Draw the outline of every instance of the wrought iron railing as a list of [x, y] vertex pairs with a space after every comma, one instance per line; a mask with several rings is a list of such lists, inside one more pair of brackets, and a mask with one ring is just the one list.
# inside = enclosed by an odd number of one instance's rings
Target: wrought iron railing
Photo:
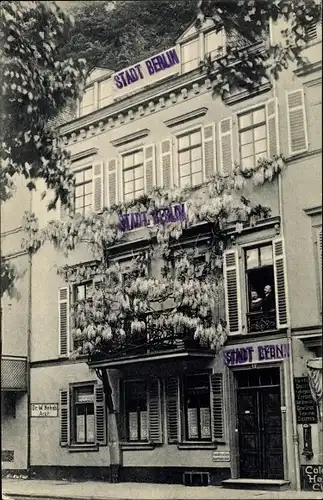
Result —
[[258, 332], [262, 332], [276, 329], [277, 325], [276, 324], [276, 310], [271, 310], [269, 311], [265, 311], [251, 312], [247, 313], [247, 319], [248, 333]]

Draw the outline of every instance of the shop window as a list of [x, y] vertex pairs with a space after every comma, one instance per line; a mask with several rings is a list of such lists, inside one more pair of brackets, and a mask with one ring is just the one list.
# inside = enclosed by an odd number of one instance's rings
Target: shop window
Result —
[[123, 197], [124, 201], [130, 201], [135, 199], [144, 194], [144, 159], [143, 150], [140, 150], [127, 154], [123, 156]]
[[125, 381], [125, 399], [126, 421], [126, 434], [128, 442], [141, 441], [148, 441], [148, 385], [146, 381]]
[[92, 166], [89, 166], [81, 170], [75, 171], [75, 184], [74, 201], [75, 213], [79, 213], [85, 215], [89, 213], [92, 209], [93, 188], [92, 173]]
[[73, 422], [73, 442], [76, 444], [95, 444], [95, 424], [94, 401], [94, 388], [93, 384], [88, 386], [74, 387], [72, 394], [73, 411], [74, 415]]
[[211, 422], [210, 379], [209, 374], [199, 374], [197, 375], [189, 375], [184, 378], [184, 390], [185, 412], [185, 421], [186, 439], [195, 441], [204, 440], [211, 440]]
[[182, 69], [182, 73], [185, 73], [195, 69], [198, 67], [200, 61], [199, 52], [199, 40], [198, 39], [191, 41], [182, 45], [181, 50]]
[[202, 143], [201, 130], [197, 129], [186, 134], [178, 137], [178, 159], [179, 179], [180, 187], [196, 186], [200, 185], [203, 181], [202, 151]]
[[94, 109], [94, 87], [92, 84], [92, 86], [86, 89], [82, 97], [82, 99], [80, 105], [80, 115], [82, 116], [91, 113]]
[[261, 159], [267, 157], [267, 137], [266, 114], [265, 107], [259, 107], [261, 108], [254, 109], [242, 114], [238, 116], [239, 132], [240, 159], [242, 168], [252, 168], [257, 165], [257, 162]]
[[246, 249], [245, 254], [246, 283], [247, 287], [247, 308], [248, 332], [257, 332], [275, 329], [276, 325], [275, 290], [272, 244], [268, 244]]

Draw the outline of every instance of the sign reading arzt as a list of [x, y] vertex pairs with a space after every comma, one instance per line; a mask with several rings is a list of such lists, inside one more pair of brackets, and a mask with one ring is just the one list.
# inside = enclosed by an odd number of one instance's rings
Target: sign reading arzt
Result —
[[251, 364], [261, 363], [269, 361], [284, 359], [289, 357], [289, 348], [288, 344], [268, 344], [264, 345], [250, 346], [228, 349], [224, 351], [224, 361], [227, 366], [231, 366]]
[[58, 417], [58, 404], [54, 403], [55, 404], [52, 403], [48, 404], [31, 404], [31, 417]]
[[131, 66], [116, 73], [111, 77], [116, 91], [120, 91], [125, 89], [130, 90], [152, 83], [171, 74], [178, 72], [180, 60], [176, 51], [176, 48], [172, 48], [163, 52], [141, 62], [135, 65]]

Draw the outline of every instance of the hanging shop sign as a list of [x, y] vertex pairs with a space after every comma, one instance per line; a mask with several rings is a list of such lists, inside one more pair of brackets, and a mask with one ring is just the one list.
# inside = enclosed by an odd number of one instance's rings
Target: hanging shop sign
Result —
[[159, 209], [150, 214], [146, 212], [140, 212], [124, 214], [119, 217], [119, 227], [123, 232], [144, 227], [157, 225], [161, 224], [165, 224], [169, 222], [179, 222], [185, 220], [186, 216], [186, 211], [185, 204], [173, 204], [171, 206]]
[[224, 350], [223, 354], [224, 356], [224, 361], [227, 366], [231, 366], [246, 365], [262, 363], [281, 360], [289, 358], [289, 344], [263, 344], [261, 345], [250, 345], [234, 348]]
[[297, 419], [297, 423], [300, 424], [317, 423], [317, 406], [312, 396], [309, 384], [308, 377], [294, 377], [295, 398], [296, 412]]
[[46, 403], [39, 404], [33, 403], [35, 404], [31, 404], [31, 417], [58, 417], [58, 404], [54, 403], [44, 404]]
[[177, 47], [173, 47], [149, 58], [134, 65], [128, 67], [117, 72], [112, 75], [112, 84], [115, 97], [120, 97], [128, 93], [156, 82], [179, 72], [180, 68], [180, 57]]
[[300, 470], [302, 490], [309, 491], [323, 491], [323, 465], [301, 465]]

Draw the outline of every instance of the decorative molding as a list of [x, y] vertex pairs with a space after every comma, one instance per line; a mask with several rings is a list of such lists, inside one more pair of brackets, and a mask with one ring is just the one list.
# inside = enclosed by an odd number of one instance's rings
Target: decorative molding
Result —
[[93, 156], [97, 154], [98, 150], [97, 148], [91, 148], [84, 151], [82, 151], [71, 156], [71, 161], [72, 163], [88, 157], [91, 156]]
[[301, 153], [297, 153], [288, 157], [285, 158], [285, 162], [288, 163], [308, 158], [314, 156], [323, 154], [322, 153], [322, 149], [315, 149], [317, 150], [310, 151], [306, 151]]
[[311, 64], [307, 64], [293, 71], [296, 76], [304, 76], [315, 72], [322, 71], [322, 61], [319, 61]]
[[265, 82], [267, 83], [262, 84], [257, 88], [252, 91], [249, 91], [244, 89], [233, 95], [230, 95], [224, 98], [224, 101], [226, 105], [232, 105], [256, 96], [269, 91], [272, 87], [272, 84], [269, 82]]
[[322, 206], [316, 206], [314, 207], [308, 208], [304, 208], [303, 210], [306, 214], [307, 215], [313, 217], [311, 216], [321, 215], [322, 213]]
[[173, 127], [175, 126], [183, 123], [200, 117], [205, 115], [207, 113], [208, 109], [209, 108], [203, 107], [192, 111], [179, 116], [177, 116], [168, 120], [164, 121], [164, 124], [168, 127]]
[[118, 147], [128, 143], [131, 142], [141, 139], [146, 136], [150, 133], [150, 129], [143, 129], [136, 132], [120, 138], [115, 139], [111, 141], [110, 141], [113, 146]]

